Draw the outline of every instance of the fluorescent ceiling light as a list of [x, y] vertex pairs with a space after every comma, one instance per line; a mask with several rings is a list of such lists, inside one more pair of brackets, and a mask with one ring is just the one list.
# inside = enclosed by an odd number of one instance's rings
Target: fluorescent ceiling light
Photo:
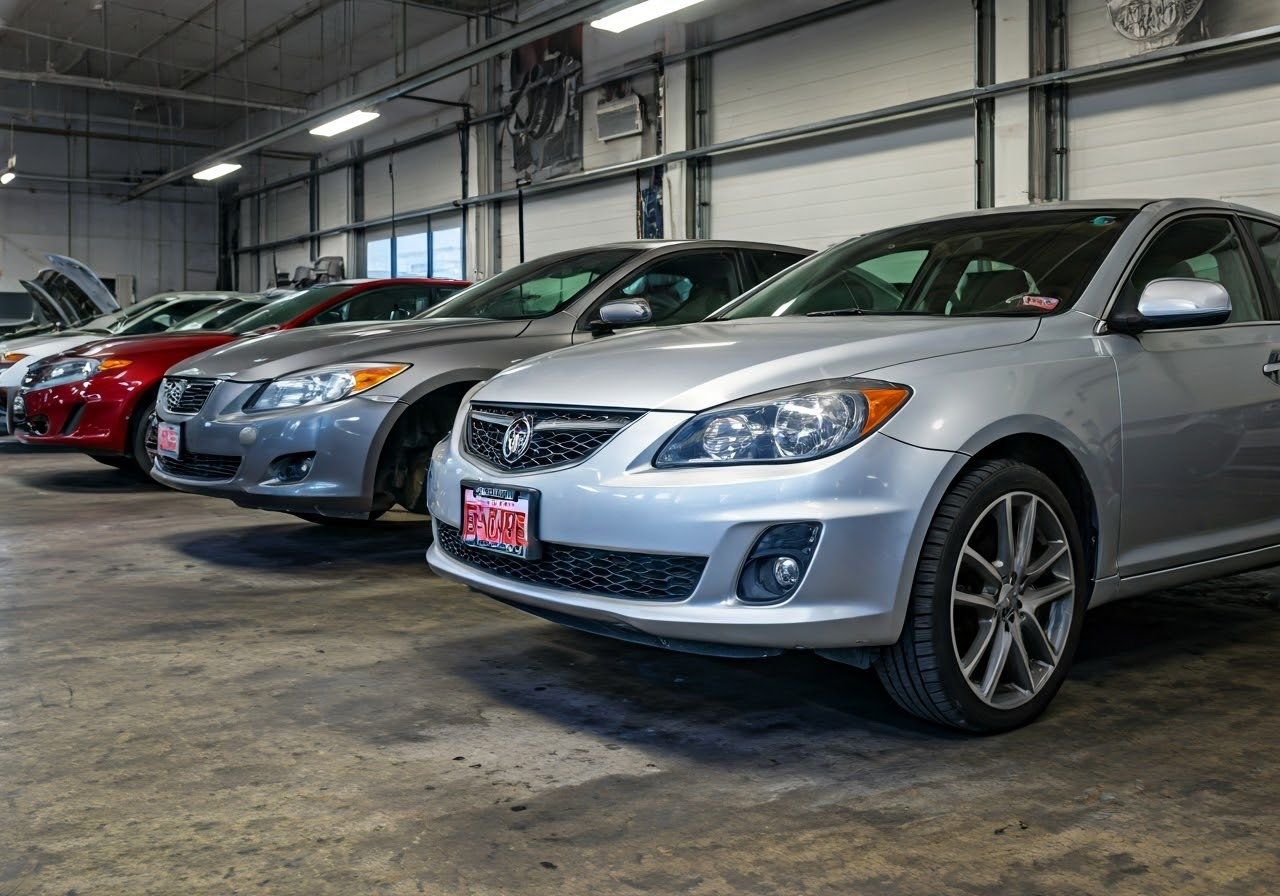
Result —
[[336, 135], [364, 124], [379, 117], [379, 112], [358, 110], [310, 129], [309, 133], [314, 135], [327, 137]]
[[243, 165], [236, 163], [221, 163], [195, 173], [191, 176], [199, 180], [213, 180], [240, 169]]
[[644, 1], [598, 20], [591, 22], [592, 27], [618, 33], [633, 27], [693, 5], [702, 0], [644, 0]]

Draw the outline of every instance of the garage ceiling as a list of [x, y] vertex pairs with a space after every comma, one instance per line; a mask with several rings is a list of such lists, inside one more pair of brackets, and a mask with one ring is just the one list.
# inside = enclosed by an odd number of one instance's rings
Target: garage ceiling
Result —
[[75, 119], [104, 126], [216, 131], [233, 125], [249, 111], [267, 109], [291, 116], [315, 104], [315, 95], [359, 72], [460, 26], [467, 17], [512, 6], [488, 0], [305, 0], [163, 0], [0, 0], [0, 112], [16, 122]]

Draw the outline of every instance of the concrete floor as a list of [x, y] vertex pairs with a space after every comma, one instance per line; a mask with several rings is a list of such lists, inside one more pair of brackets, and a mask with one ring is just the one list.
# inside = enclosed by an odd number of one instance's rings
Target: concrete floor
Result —
[[1075, 670], [1047, 716], [1027, 729], [990, 739], [961, 736], [914, 721], [887, 701], [873, 675], [801, 655], [741, 663], [661, 652], [563, 630], [441, 581], [425, 567], [423, 526], [402, 520], [378, 530], [336, 531], [134, 482], [77, 454], [31, 450], [3, 437], [0, 441], [0, 894], [594, 894], [1273, 894], [1280, 871], [1277, 753], [1280, 687], [1280, 573], [1259, 573], [1094, 611]]

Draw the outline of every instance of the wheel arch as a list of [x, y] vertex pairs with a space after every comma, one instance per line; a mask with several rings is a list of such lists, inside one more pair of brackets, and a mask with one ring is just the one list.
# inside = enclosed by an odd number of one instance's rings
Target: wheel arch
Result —
[[448, 431], [461, 400], [471, 388], [497, 371], [487, 370], [453, 371], [454, 376], [425, 381], [398, 401], [399, 413], [389, 420], [375, 452], [370, 452], [366, 475], [374, 505], [392, 495], [394, 502], [407, 507], [416, 500], [422, 486], [415, 477], [415, 457], [422, 455], [429, 459], [432, 448]]

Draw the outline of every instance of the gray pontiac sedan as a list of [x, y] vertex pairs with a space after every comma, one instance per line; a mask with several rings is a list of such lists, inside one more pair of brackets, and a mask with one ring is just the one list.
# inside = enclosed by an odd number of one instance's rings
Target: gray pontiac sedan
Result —
[[460, 292], [414, 318], [283, 331], [236, 342], [189, 358], [167, 372], [157, 399], [157, 415], [169, 438], [162, 451], [157, 442], [152, 477], [173, 488], [230, 499], [241, 506], [286, 512], [317, 523], [375, 520], [396, 504], [415, 512], [425, 512], [424, 482], [431, 451], [450, 426], [463, 394], [473, 385], [522, 358], [577, 343], [618, 341], [611, 335], [624, 326], [673, 324], [701, 319], [756, 284], [810, 254], [808, 250], [771, 244], [709, 241], [629, 241], [551, 255], [515, 267]]
[[875, 670], [893, 698], [912, 714], [961, 729], [990, 733], [1026, 724], [1044, 710], [1065, 679], [1087, 606], [1280, 561], [1280, 217], [1212, 200], [1066, 203], [962, 214], [874, 233], [809, 258], [702, 323], [566, 349], [517, 364], [467, 394], [449, 439], [436, 448], [427, 489], [436, 535], [427, 557], [436, 571], [540, 617], [588, 631], [666, 648], [729, 657], [761, 657], [798, 649]]

